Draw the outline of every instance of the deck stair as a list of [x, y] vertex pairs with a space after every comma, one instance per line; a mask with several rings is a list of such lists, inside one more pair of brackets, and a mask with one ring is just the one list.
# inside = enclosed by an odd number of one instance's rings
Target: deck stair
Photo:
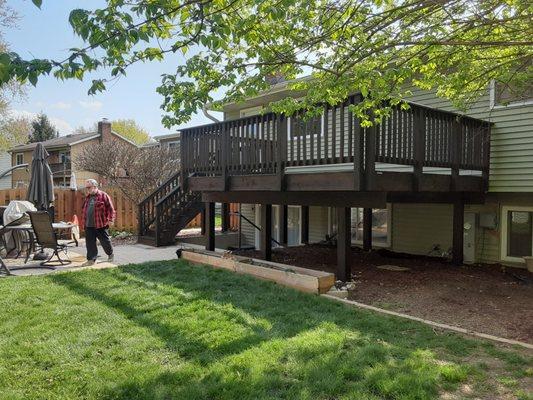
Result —
[[202, 202], [200, 193], [187, 190], [181, 181], [181, 176], [179, 172], [171, 177], [148, 196], [139, 204], [139, 232], [138, 241], [147, 245], [160, 246], [171, 245], [175, 243], [175, 239], [178, 232], [186, 227], [202, 210], [204, 206]]

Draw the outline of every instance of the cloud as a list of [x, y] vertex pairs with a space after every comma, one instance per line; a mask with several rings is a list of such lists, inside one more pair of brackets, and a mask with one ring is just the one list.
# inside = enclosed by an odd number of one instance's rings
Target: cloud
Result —
[[103, 107], [103, 103], [98, 101], [79, 101], [79, 103], [81, 106], [83, 108], [95, 111], [100, 109]]
[[51, 108], [64, 110], [69, 109], [73, 106], [69, 103], [61, 102], [62, 101], [50, 105]]
[[[59, 132], [61, 136], [68, 134], [73, 133], [74, 129], [68, 122], [60, 118], [48, 116], [51, 123]], [[10, 110], [10, 115], [14, 117], [23, 117], [33, 119], [39, 114], [25, 110]]]

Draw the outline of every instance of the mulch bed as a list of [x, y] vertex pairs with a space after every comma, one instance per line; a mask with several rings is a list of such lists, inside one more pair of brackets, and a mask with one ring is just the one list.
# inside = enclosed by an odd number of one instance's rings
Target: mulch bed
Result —
[[[357, 289], [350, 293], [350, 298], [363, 303], [380, 307], [439, 322], [474, 330], [480, 332], [533, 343], [533, 275], [524, 269], [505, 267], [498, 265], [485, 265], [455, 266], [443, 260], [434, 258], [403, 255], [381, 250], [366, 253], [353, 248], [352, 277]], [[334, 272], [336, 263], [336, 248], [323, 245], [308, 245], [308, 246], [277, 249], [273, 250], [273, 261], [297, 266]], [[390, 265], [409, 267], [409, 271], [394, 271], [378, 269], [379, 265]], [[255, 251], [239, 251], [238, 254], [254, 257], [258, 257], [259, 253]]]

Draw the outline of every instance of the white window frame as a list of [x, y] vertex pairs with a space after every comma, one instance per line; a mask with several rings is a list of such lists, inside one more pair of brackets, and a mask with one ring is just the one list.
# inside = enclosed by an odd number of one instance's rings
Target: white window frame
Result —
[[495, 89], [496, 85], [495, 80], [491, 80], [489, 87], [489, 109], [502, 109], [510, 107], [518, 107], [530, 105], [533, 105], [533, 99], [522, 101], [510, 102], [509, 104], [505, 105], [500, 104], [496, 104], [496, 93]]
[[[388, 202], [386, 206], [387, 212], [387, 224], [388, 230], [387, 235], [387, 239], [386, 243], [380, 242], [376, 242], [372, 241], [372, 247], [385, 248], [390, 248], [392, 244], [392, 204]], [[333, 207], [328, 207], [328, 229], [327, 229], [329, 237], [333, 234], [333, 222], [334, 214], [336, 209]], [[351, 243], [353, 245], [362, 245], [364, 241], [360, 240], [352, 240]], [[364, 208], [362, 207], [350, 207], [353, 208]]]
[[[24, 153], [16, 153], [15, 158], [15, 165], [20, 165], [24, 164]], [[21, 160], [19, 163], [19, 156], [21, 156]]]
[[502, 206], [501, 211], [501, 221], [500, 244], [501, 242], [500, 254], [501, 260], [515, 263], [519, 263], [524, 264], [525, 262], [523, 258], [509, 256], [507, 255], [508, 241], [508, 215], [509, 211], [526, 212], [533, 212], [533, 207], [519, 206]]

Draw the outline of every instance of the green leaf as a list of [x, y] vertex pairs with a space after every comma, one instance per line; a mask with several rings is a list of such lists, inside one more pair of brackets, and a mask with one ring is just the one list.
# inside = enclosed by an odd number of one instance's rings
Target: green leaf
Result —
[[42, 0], [32, 0], [32, 1], [36, 7], [37, 6], [39, 8], [40, 8], [42, 4]]

